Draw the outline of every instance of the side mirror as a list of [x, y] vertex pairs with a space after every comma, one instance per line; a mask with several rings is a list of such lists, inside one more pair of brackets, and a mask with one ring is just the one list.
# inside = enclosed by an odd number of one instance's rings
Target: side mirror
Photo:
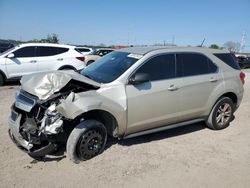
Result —
[[129, 79], [129, 84], [135, 85], [143, 83], [150, 81], [150, 78], [148, 74], [144, 73], [136, 73], [134, 76]]
[[7, 58], [14, 58], [15, 57], [13, 53], [9, 53], [11, 54], [8, 54]]

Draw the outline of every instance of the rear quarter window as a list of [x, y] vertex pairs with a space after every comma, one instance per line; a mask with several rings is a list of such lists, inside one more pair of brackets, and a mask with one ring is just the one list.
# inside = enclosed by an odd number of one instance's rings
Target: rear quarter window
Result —
[[240, 68], [237, 61], [236, 57], [232, 54], [228, 53], [218, 53], [214, 54], [214, 55], [228, 65], [234, 69], [239, 70], [240, 70]]

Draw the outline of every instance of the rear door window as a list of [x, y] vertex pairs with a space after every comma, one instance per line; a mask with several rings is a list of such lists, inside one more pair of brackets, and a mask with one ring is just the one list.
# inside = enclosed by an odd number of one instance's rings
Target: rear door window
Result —
[[177, 65], [177, 74], [179, 77], [183, 76], [192, 76], [206, 74], [216, 72], [217, 68], [217, 66], [209, 59], [205, 56], [201, 54], [191, 53], [178, 53], [177, 55], [176, 53]]
[[51, 56], [60, 54], [68, 51], [68, 48], [52, 47], [38, 46], [37, 49], [37, 55], [38, 57], [45, 56]]
[[152, 58], [140, 67], [136, 72], [139, 73], [146, 73], [150, 76], [150, 80], [153, 81], [166, 79], [170, 79], [175, 77], [175, 55], [173, 54], [162, 54], [164, 55], [159, 55], [155, 57]]
[[69, 51], [69, 48], [67, 48], [57, 47], [57, 54], [65, 53], [65, 52]]

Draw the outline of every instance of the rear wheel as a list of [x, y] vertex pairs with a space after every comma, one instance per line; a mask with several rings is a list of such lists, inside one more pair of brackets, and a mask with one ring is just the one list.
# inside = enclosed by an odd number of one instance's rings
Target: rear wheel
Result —
[[0, 72], [0, 86], [3, 86], [5, 81], [3, 76]]
[[107, 138], [107, 133], [106, 129], [102, 123], [98, 121], [94, 120], [85, 120], [82, 122], [74, 128], [69, 137], [67, 143], [67, 153], [69, 157], [73, 162], [78, 163], [81, 161], [84, 161], [92, 158], [99, 154], [104, 150]]
[[91, 60], [87, 62], [87, 66], [93, 63], [94, 62], [96, 61], [93, 60]]
[[226, 97], [223, 97], [215, 104], [212, 110], [206, 123], [208, 127], [214, 130], [218, 130], [223, 129], [229, 126], [230, 123], [233, 119], [233, 114], [235, 110], [235, 106], [230, 98]]
[[76, 71], [77, 70], [73, 67], [69, 66], [65, 66], [58, 69], [61, 70], [72, 70]]

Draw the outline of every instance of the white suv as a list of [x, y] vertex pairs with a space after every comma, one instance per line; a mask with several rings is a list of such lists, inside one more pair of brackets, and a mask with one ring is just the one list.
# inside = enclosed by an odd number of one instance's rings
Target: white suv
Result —
[[76, 50], [74, 46], [66, 45], [55, 44], [37, 43], [29, 43], [25, 44], [22, 44], [11, 49], [1, 54], [0, 55], [0, 86], [4, 84], [5, 81], [11, 79], [20, 78], [21, 76], [37, 72], [41, 72], [55, 70], [66, 70], [64, 69], [80, 70], [84, 68], [85, 66], [84, 60], [84, 56]]

